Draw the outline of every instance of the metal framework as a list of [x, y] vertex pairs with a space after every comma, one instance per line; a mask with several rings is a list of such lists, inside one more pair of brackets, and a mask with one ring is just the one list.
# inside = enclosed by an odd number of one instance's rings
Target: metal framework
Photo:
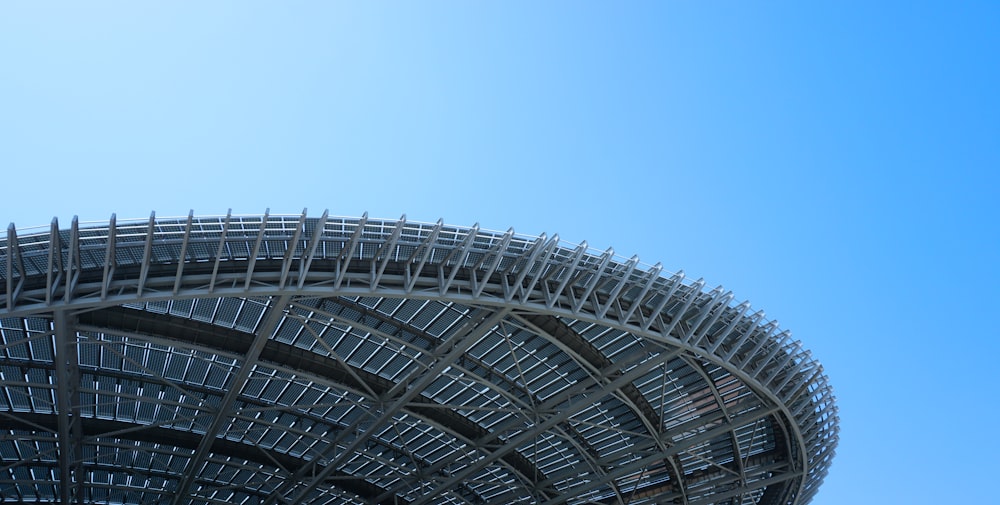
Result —
[[87, 224], [20, 232], [10, 225], [0, 251], [0, 500], [22, 502], [173, 504], [630, 504], [651, 503], [757, 505], [808, 503], [827, 473], [838, 438], [837, 407], [822, 367], [788, 333], [723, 290], [628, 259], [545, 236], [534, 237], [433, 223], [303, 214], [195, 217]]

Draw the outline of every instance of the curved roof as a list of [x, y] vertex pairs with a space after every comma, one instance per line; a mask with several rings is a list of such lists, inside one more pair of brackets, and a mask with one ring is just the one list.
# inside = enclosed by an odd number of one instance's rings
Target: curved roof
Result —
[[520, 504], [784, 504], [809, 502], [825, 475], [837, 441], [836, 405], [822, 368], [790, 335], [726, 291], [628, 259], [547, 238], [401, 220], [306, 216], [300, 215], [189, 217], [111, 223], [20, 232], [11, 225], [0, 249], [0, 500], [92, 503]]

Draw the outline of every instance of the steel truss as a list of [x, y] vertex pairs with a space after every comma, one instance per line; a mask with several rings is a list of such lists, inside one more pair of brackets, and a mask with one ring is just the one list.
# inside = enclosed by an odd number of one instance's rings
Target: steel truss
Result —
[[785, 331], [725, 291], [614, 254], [559, 242], [558, 236], [533, 237], [432, 223], [306, 215], [194, 217], [81, 224], [19, 233], [11, 224], [0, 248], [0, 500], [81, 503], [236, 503], [479, 504], [483, 503], [598, 504], [670, 503], [743, 505], [808, 503], [827, 472], [838, 438], [837, 406], [822, 367]]

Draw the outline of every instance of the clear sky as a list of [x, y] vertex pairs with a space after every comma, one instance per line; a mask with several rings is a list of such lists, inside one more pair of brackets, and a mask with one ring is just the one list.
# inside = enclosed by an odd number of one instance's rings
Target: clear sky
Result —
[[435, 220], [531, 234], [545, 232], [640, 259], [728, 288], [789, 328], [823, 362], [838, 395], [842, 440], [830, 474], [814, 503], [996, 503], [997, 463], [1000, 245], [1000, 2], [830, 1], [802, 2], [99, 2], [22, 2], [0, 5], [0, 220], [22, 227], [80, 220], [177, 215], [240, 213], [309, 213]]

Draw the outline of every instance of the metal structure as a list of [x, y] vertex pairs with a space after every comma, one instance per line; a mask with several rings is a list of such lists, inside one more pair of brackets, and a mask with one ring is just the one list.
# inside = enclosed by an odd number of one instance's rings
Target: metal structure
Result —
[[837, 441], [837, 408], [822, 367], [786, 332], [728, 292], [639, 262], [549, 238], [400, 220], [306, 216], [296, 215], [188, 217], [99, 224], [18, 232], [11, 224], [0, 246], [0, 500], [22, 502], [172, 504], [630, 504], [651, 503], [756, 505], [808, 503], [825, 476]]

